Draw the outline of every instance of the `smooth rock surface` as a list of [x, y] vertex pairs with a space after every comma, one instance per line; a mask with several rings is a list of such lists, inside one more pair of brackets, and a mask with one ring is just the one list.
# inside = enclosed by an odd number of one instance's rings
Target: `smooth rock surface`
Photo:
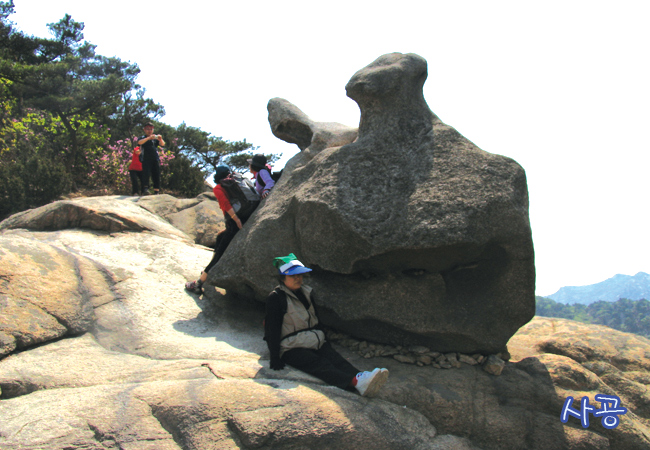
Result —
[[[178, 238], [178, 233], [124, 232], [105, 233], [80, 229], [39, 232], [16, 229], [1, 232], [3, 260], [24, 259], [25, 248], [34, 248], [44, 261], [50, 253], [60, 255], [57, 261], [24, 270], [46, 286], [58, 280], [73, 290], [88, 281], [87, 291], [98, 292], [98, 277], [104, 277], [111, 301], [93, 301], [103, 297], [88, 295], [93, 315], [89, 333], [48, 343], [23, 340], [19, 346], [5, 345], [11, 354], [0, 361], [0, 449], [74, 448], [175, 449], [184, 448], [259, 448], [261, 444], [284, 448], [356, 448], [371, 435], [378, 448], [429, 448], [429, 442], [435, 439], [435, 428], [417, 412], [384, 401], [371, 401], [326, 385], [303, 373], [287, 368], [279, 374], [267, 368], [268, 351], [262, 337], [262, 307], [225, 297], [210, 287], [201, 299], [183, 290], [184, 281], [199, 270], [211, 256], [210, 250]], [[2, 279], [6, 290], [18, 290], [22, 266], [5, 264]], [[12, 300], [11, 311], [37, 321], [41, 313], [3, 293], [3, 306]], [[65, 311], [71, 291], [50, 292], [49, 300]], [[16, 315], [4, 308], [0, 323], [10, 326]], [[67, 261], [87, 261], [83, 278], [74, 264], [62, 264]], [[39, 297], [39, 290], [23, 291], [24, 297]], [[57, 339], [64, 336], [65, 329], [55, 330]], [[104, 199], [110, 206], [116, 199]], [[13, 334], [1, 334], [4, 341]]]
[[0, 234], [0, 329], [0, 357], [17, 348], [21, 349], [69, 335], [81, 334], [91, 329], [95, 319], [94, 308], [114, 299], [110, 283], [100, 267], [91, 260], [68, 252], [50, 244], [33, 240], [18, 233]]
[[136, 232], [149, 231], [186, 240], [190, 239], [187, 235], [155, 215], [136, 205], [138, 199], [134, 197], [118, 196], [108, 197], [91, 197], [57, 201], [41, 207], [25, 211], [14, 215], [0, 222], [0, 230], [23, 228], [36, 231], [49, 231], [75, 228], [97, 230], [108, 232], [132, 231]]
[[[18, 265], [3, 265], [0, 300], [12, 299], [11, 314], [41, 317], [31, 306], [38, 292], [14, 288], [19, 278], [33, 272], [43, 286], [56, 286], [55, 279], [64, 279], [68, 290], [48, 291], [51, 304], [67, 312], [69, 297], [80, 290], [93, 309], [90, 331], [15, 348], [0, 361], [0, 448], [12, 450], [61, 449], [240, 449], [269, 448], [356, 449], [371, 445], [379, 449], [527, 450], [646, 449], [650, 446], [650, 411], [647, 390], [650, 385], [650, 340], [606, 328], [559, 319], [536, 318], [520, 330], [507, 344], [512, 357], [498, 376], [488, 374], [478, 365], [460, 364], [459, 368], [444, 369], [400, 363], [392, 355], [364, 357], [339, 345], [338, 350], [361, 370], [387, 366], [391, 376], [377, 398], [369, 399], [324, 384], [319, 380], [291, 368], [275, 371], [268, 369], [268, 352], [262, 337], [263, 305], [238, 299], [210, 287], [202, 298], [184, 292], [183, 283], [203, 267], [212, 252], [172, 234], [127, 231], [110, 233], [86, 229], [32, 231], [20, 229], [0, 231], [2, 261], [32, 258], [26, 248], [44, 254], [27, 273]], [[565, 425], [559, 421], [564, 398], [587, 395], [592, 403], [595, 393], [617, 394], [628, 411], [617, 428], [608, 431], [595, 419], [586, 430], [573, 418]], [[447, 358], [422, 346], [407, 346], [414, 355]], [[367, 340], [356, 345], [366, 351], [380, 350], [384, 347]], [[4, 306], [0, 318], [7, 325]], [[454, 351], [447, 357], [462, 360]], [[47, 263], [51, 255], [59, 258]]]

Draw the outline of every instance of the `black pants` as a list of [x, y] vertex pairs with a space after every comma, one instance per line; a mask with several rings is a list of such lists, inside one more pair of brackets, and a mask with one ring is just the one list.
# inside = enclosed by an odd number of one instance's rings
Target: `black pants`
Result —
[[[207, 273], [220, 259], [230, 243], [236, 234], [239, 230], [237, 224], [231, 219], [226, 219], [226, 228], [218, 233], [216, 240], [216, 244], [212, 260], [209, 263], [203, 271]], [[240, 218], [242, 225], [245, 221]]]
[[327, 342], [318, 350], [299, 348], [286, 351], [281, 358], [284, 362], [293, 367], [318, 378], [331, 385], [344, 389], [349, 388], [350, 384], [353, 379], [360, 371], [351, 364], [332, 348], [330, 344]]
[[135, 195], [140, 194], [142, 193], [141, 189], [142, 185], [142, 171], [140, 171], [130, 170], [129, 172], [132, 185], [132, 194]]
[[143, 194], [147, 194], [149, 187], [149, 181], [151, 177], [153, 180], [153, 186], [155, 190], [160, 190], [160, 162], [157, 158], [155, 159], [145, 159], [142, 164], [143, 169], [142, 172], [142, 188]]
[[[230, 243], [239, 230], [238, 225], [230, 218], [226, 218], [226, 229], [217, 234], [216, 244], [212, 260], [209, 263], [204, 270], [207, 274], [211, 268], [220, 260]], [[237, 214], [243, 226], [259, 204], [256, 202], [247, 212], [241, 212]]]

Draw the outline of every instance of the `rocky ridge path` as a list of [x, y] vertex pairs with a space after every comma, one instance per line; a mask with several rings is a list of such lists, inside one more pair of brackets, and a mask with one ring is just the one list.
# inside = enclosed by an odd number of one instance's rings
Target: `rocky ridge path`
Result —
[[[212, 253], [178, 230], [166, 233], [170, 223], [139, 206], [135, 198], [105, 197], [52, 204], [29, 215], [32, 219], [0, 223], [0, 356], [0, 448], [12, 450], [61, 449], [325, 449], [338, 448], [490, 450], [495, 449], [647, 449], [650, 445], [650, 340], [606, 328], [557, 319], [535, 318], [513, 337], [508, 345], [513, 357], [499, 376], [487, 374], [479, 365], [460, 364], [458, 368], [445, 369], [402, 363], [388, 356], [365, 357], [342, 346], [338, 349], [359, 368], [388, 367], [392, 376], [377, 398], [369, 399], [329, 386], [296, 370], [270, 371], [262, 331], [263, 305], [240, 301], [211, 288], [202, 298], [184, 292], [183, 283], [197, 275]], [[629, 411], [615, 430], [605, 430], [596, 419], [584, 430], [575, 419], [563, 425], [558, 417], [565, 397], [592, 397], [597, 393], [617, 393]], [[79, 223], [106, 223], [147, 223], [146, 229], [114, 231], [79, 227]], [[32, 217], [58, 216], [58, 226], [43, 230]]]
[[[11, 317], [13, 324], [2, 321], [0, 329], [6, 337], [19, 336], [19, 350], [0, 361], [0, 449], [72, 448], [173, 449], [200, 448], [359, 448], [370, 435], [380, 448], [428, 448], [436, 429], [418, 412], [380, 400], [372, 401], [325, 385], [301, 372], [287, 369], [281, 373], [269, 372], [262, 332], [263, 309], [227, 298], [212, 287], [201, 299], [184, 291], [183, 282], [197, 275], [211, 256], [211, 250], [188, 241], [178, 230], [165, 234], [168, 223], [136, 205], [135, 198], [111, 198], [84, 200], [48, 205], [50, 211], [41, 211], [41, 216], [58, 216], [72, 210], [71, 224], [120, 222], [147, 222], [149, 231], [104, 231], [79, 228], [67, 229], [62, 218], [54, 231], [30, 231], [31, 223], [19, 224], [25, 228], [3, 229], [0, 240], [3, 311], [22, 311], [25, 302], [41, 313], [36, 317]], [[92, 310], [80, 305], [75, 315], [86, 316], [87, 331], [61, 326], [73, 293], [79, 305], [92, 304]], [[44, 303], [41, 293], [57, 295]], [[7, 264], [10, 254], [21, 263]], [[52, 322], [60, 326], [52, 331], [45, 327]]]

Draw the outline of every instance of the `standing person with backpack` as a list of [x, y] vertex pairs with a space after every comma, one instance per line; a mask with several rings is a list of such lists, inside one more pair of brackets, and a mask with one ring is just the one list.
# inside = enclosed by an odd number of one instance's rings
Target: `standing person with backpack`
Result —
[[243, 226], [259, 204], [260, 198], [251, 182], [239, 174], [231, 174], [230, 168], [223, 164], [217, 167], [214, 177], [215, 185], [213, 191], [221, 209], [224, 214], [226, 228], [217, 235], [216, 243], [213, 258], [203, 271], [198, 279], [185, 283], [185, 289], [196, 294], [203, 294], [202, 284], [206, 281], [208, 272], [219, 260], [236, 234]]
[[147, 123], [143, 128], [145, 135], [140, 138], [137, 143], [140, 147], [141, 154], [139, 159], [142, 163], [142, 189], [143, 195], [148, 194], [149, 182], [150, 177], [153, 178], [154, 194], [159, 194], [160, 188], [160, 160], [157, 147], [166, 145], [161, 135], [153, 135], [154, 127], [152, 123]]
[[274, 179], [269, 167], [267, 164], [267, 158], [262, 154], [255, 154], [252, 159], [248, 159], [249, 169], [253, 175], [255, 180], [255, 187], [262, 199], [266, 198], [275, 184], [276, 179]]

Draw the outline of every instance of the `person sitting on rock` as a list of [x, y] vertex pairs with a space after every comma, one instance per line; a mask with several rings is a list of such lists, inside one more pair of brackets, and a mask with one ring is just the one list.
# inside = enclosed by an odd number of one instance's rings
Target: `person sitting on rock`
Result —
[[280, 284], [269, 295], [266, 300], [265, 337], [270, 353], [270, 368], [274, 370], [282, 370], [286, 364], [319, 378], [329, 384], [347, 390], [356, 390], [363, 396], [375, 396], [390, 374], [386, 368], [375, 368], [372, 372], [358, 370], [332, 348], [320, 326], [313, 299], [312, 288], [303, 284], [303, 275], [312, 271], [302, 264], [293, 253], [287, 256], [274, 258], [274, 266], [278, 269]]
[[213, 191], [225, 218], [225, 229], [217, 234], [213, 258], [203, 271], [198, 279], [185, 283], [185, 289], [199, 295], [203, 293], [202, 286], [207, 279], [208, 272], [220, 259], [234, 237], [254, 211], [259, 201], [258, 201], [248, 208], [242, 208], [237, 213], [233, 207], [234, 199], [229, 198], [227, 191], [220, 185], [231, 173], [230, 169], [226, 164], [221, 164], [216, 169], [214, 180], [216, 184]]
[[267, 158], [262, 154], [256, 154], [252, 159], [248, 159], [249, 169], [253, 175], [255, 180], [255, 186], [261, 198], [266, 198], [275, 184], [268, 166], [267, 165]]

